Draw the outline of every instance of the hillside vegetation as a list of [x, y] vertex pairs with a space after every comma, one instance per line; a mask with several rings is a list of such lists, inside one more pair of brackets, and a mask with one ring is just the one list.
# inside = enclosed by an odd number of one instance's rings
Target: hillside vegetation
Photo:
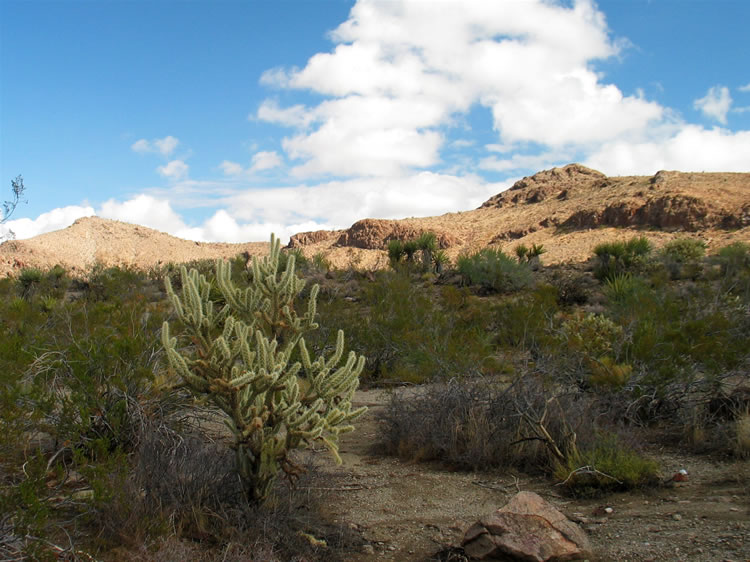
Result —
[[[456, 469], [515, 470], [544, 474], [572, 495], [594, 495], [659, 484], [659, 470], [643, 446], [655, 442], [681, 445], [718, 458], [744, 458], [750, 454], [750, 379], [750, 246], [737, 242], [708, 253], [700, 237], [684, 235], [656, 249], [645, 236], [601, 241], [589, 249], [589, 261], [578, 265], [544, 265], [549, 246], [517, 247], [511, 256], [498, 250], [462, 254], [459, 260], [439, 258], [439, 237], [403, 238], [401, 253], [393, 250], [389, 267], [376, 271], [353, 267], [333, 270], [322, 254], [308, 260], [300, 250], [286, 250], [297, 261], [297, 274], [307, 280], [296, 307], [304, 307], [313, 283], [319, 284], [317, 315], [320, 328], [306, 336], [308, 350], [316, 356], [334, 349], [339, 328], [345, 330], [348, 347], [367, 358], [360, 380], [366, 386], [419, 386], [421, 393], [395, 394], [379, 419], [378, 453], [420, 462], [434, 459]], [[99, 266], [79, 278], [60, 266], [42, 270], [28, 267], [0, 283], [0, 359], [2, 415], [0, 431], [1, 520], [0, 551], [4, 556], [164, 559], [168, 552], [191, 558], [239, 560], [345, 559], [360, 548], [361, 538], [343, 522], [330, 521], [305, 489], [320, 476], [312, 466], [301, 478], [307, 487], [278, 481], [271, 504], [250, 503], [238, 484], [230, 440], [217, 421], [217, 410], [187, 394], [165, 359], [159, 336], [163, 320], [178, 323], [165, 296], [164, 278], [180, 289], [177, 267], [167, 265], [147, 271]], [[241, 255], [231, 261], [233, 282], [240, 288], [250, 285], [252, 274]], [[216, 288], [213, 261], [190, 263]]]

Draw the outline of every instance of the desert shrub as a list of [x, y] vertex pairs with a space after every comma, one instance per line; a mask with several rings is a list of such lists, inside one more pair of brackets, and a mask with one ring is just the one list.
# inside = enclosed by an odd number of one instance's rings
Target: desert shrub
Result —
[[432, 256], [433, 264], [435, 273], [439, 275], [443, 273], [450, 264], [450, 260], [446, 252], [441, 249], [437, 249]]
[[706, 244], [701, 240], [693, 238], [678, 238], [669, 242], [660, 250], [659, 255], [661, 261], [672, 279], [695, 278], [700, 274], [702, 268], [701, 260], [705, 254]]
[[331, 347], [335, 334], [334, 326], [339, 326], [346, 330], [351, 346], [368, 357], [362, 378], [372, 382], [388, 380], [394, 381], [423, 382], [431, 379], [478, 373], [490, 368], [491, 336], [484, 327], [489, 311], [481, 306], [467, 290], [448, 285], [443, 286], [423, 285], [412, 278], [407, 271], [383, 271], [375, 274], [372, 281], [362, 279], [356, 292], [344, 298], [338, 293], [324, 294], [319, 303], [321, 329], [308, 338], [312, 349], [320, 350]]
[[[241, 483], [236, 477], [233, 452], [229, 446], [220, 442], [214, 442], [199, 434], [175, 434], [156, 431], [147, 434], [132, 458], [130, 472], [123, 479], [111, 474], [109, 488], [118, 491], [96, 505], [101, 536], [111, 544], [124, 544], [133, 549], [168, 534], [190, 541], [197, 541], [218, 547], [234, 543], [254, 545], [255, 554], [249, 560], [342, 559], [344, 550], [357, 544], [358, 539], [352, 532], [326, 519], [321, 512], [323, 505], [321, 492], [310, 494], [309, 488], [322, 487], [322, 476], [313, 465], [309, 465], [295, 487], [277, 495], [273, 505], [250, 504], [245, 501]], [[314, 538], [320, 542], [315, 544], [303, 535]]]
[[404, 242], [399, 239], [393, 239], [388, 242], [387, 248], [390, 266], [395, 269], [401, 262], [403, 257], [405, 256], [404, 246]]
[[644, 280], [631, 274], [627, 273], [616, 274], [606, 279], [604, 287], [604, 294], [610, 302], [617, 303], [625, 302], [633, 299], [638, 292], [646, 289], [646, 284]]
[[743, 313], [745, 305], [730, 295], [717, 295], [707, 286], [694, 286], [685, 294], [673, 289], [654, 290], [645, 292], [621, 306], [618, 315], [627, 327], [628, 335], [625, 351], [635, 362], [641, 363], [648, 374], [644, 377], [657, 386], [668, 383], [677, 378], [690, 380], [699, 373], [706, 376], [714, 376], [737, 367], [748, 355], [746, 339], [750, 334], [747, 315]]
[[555, 318], [559, 310], [557, 302], [557, 292], [554, 287], [547, 285], [540, 285], [529, 293], [522, 293], [502, 300], [491, 309], [496, 320], [491, 327], [497, 344], [506, 349], [514, 349], [536, 353], [550, 345]]
[[311, 257], [310, 263], [312, 267], [316, 270], [320, 272], [328, 272], [332, 267], [331, 262], [327, 259], [323, 253], [319, 252]]
[[578, 385], [583, 389], [590, 388], [616, 388], [624, 386], [628, 381], [632, 372], [632, 366], [621, 361], [624, 333], [624, 329], [606, 316], [590, 314], [576, 314], [563, 322], [558, 333], [558, 345], [557, 360], [560, 377]]
[[560, 463], [555, 467], [554, 476], [569, 493], [578, 496], [587, 496], [598, 495], [610, 491], [617, 491], [658, 484], [658, 465], [632, 448], [627, 446], [614, 434], [603, 432], [598, 434], [596, 440], [592, 445], [569, 456], [564, 463]]
[[600, 244], [594, 248], [596, 263], [594, 267], [594, 274], [597, 279], [602, 280], [610, 279], [616, 275], [628, 272], [636, 273], [645, 267], [647, 259], [652, 250], [652, 245], [646, 237], [640, 235], [625, 242], [620, 241]]
[[[560, 467], [571, 467], [568, 473], [594, 463], [616, 474], [615, 478], [623, 482], [632, 476], [633, 466], [614, 467], [604, 462], [608, 454], [623, 452], [621, 458], [631, 458], [637, 455], [623, 435], [627, 435], [627, 428], [612, 424], [611, 403], [580, 392], [564, 392], [558, 386], [539, 376], [527, 375], [517, 379], [510, 384], [502, 384], [479, 380], [452, 381], [414, 391], [394, 392], [388, 405], [379, 416], [380, 445], [386, 453], [417, 461], [437, 460], [459, 468], [477, 470], [501, 467], [512, 467], [534, 471], [541, 470], [556, 477]], [[655, 473], [655, 465], [646, 463], [650, 477]], [[618, 448], [611, 446], [615, 439], [619, 439]]]
[[398, 269], [404, 265], [410, 270], [416, 270], [420, 272], [430, 272], [441, 273], [448, 261], [446, 254], [438, 248], [437, 238], [434, 233], [428, 231], [422, 233], [418, 238], [409, 240], [393, 239], [388, 242], [387, 249], [390, 268]]
[[715, 261], [719, 263], [721, 267], [721, 271], [722, 275], [727, 276], [735, 275], [744, 270], [750, 269], [750, 244], [739, 242], [735, 242], [719, 249], [715, 257]]
[[153, 413], [177, 412], [180, 402], [175, 395], [159, 392], [157, 374], [161, 371], [160, 362], [162, 355], [158, 342], [159, 316], [142, 301], [113, 306], [105, 303], [70, 306], [56, 311], [56, 341], [48, 343], [39, 351], [18, 383], [22, 386], [21, 403], [38, 417], [36, 428], [50, 435], [72, 453], [76, 451], [93, 455], [103, 447], [109, 452], [117, 449], [132, 450], [137, 444], [141, 428]]
[[556, 272], [552, 277], [549, 282], [557, 291], [557, 301], [560, 306], [565, 307], [569, 307], [586, 304], [589, 301], [592, 289], [596, 284], [590, 277], [578, 274], [561, 274]]
[[735, 242], [720, 249], [716, 255], [712, 256], [712, 263], [719, 265], [719, 279], [722, 290], [740, 296], [746, 301], [750, 301], [750, 245], [742, 242]]
[[513, 248], [519, 262], [526, 261], [526, 257], [529, 253], [529, 247], [524, 244], [519, 244]]
[[42, 272], [36, 268], [23, 268], [18, 277], [18, 281], [20, 288], [22, 297], [29, 297], [31, 294], [36, 284], [40, 283], [42, 279]]
[[152, 283], [145, 273], [130, 267], [106, 266], [98, 263], [93, 266], [86, 278], [75, 280], [73, 286], [83, 292], [86, 300], [93, 302], [99, 301], [118, 302], [131, 301], [143, 295], [145, 286]]
[[508, 256], [498, 249], [490, 248], [485, 248], [473, 254], [466, 254], [459, 256], [457, 263], [457, 270], [466, 283], [479, 286], [486, 290], [497, 292], [511, 292], [520, 290], [531, 286], [533, 279], [529, 266], [525, 263], [519, 263]]
[[542, 244], [532, 244], [532, 247], [530, 248], [523, 244], [519, 244], [514, 248], [514, 252], [516, 255], [519, 263], [529, 263], [533, 265], [537, 265], [539, 261], [539, 257], [547, 251]]

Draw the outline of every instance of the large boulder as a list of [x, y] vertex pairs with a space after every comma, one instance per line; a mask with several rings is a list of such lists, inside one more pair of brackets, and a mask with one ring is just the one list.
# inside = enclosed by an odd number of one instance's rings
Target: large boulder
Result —
[[584, 531], [553, 506], [538, 495], [532, 492], [520, 492], [507, 504], [495, 512], [484, 517], [469, 528], [465, 534], [462, 544], [466, 554], [473, 559], [490, 560], [494, 559], [536, 562], [577, 560], [591, 557], [591, 545]]

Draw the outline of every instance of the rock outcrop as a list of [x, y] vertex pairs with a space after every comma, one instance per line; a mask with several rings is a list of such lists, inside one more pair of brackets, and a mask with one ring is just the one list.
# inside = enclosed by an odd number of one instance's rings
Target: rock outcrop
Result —
[[572, 192], [593, 189], [600, 189], [607, 186], [607, 176], [597, 171], [578, 164], [570, 164], [564, 167], [546, 170], [518, 181], [508, 190], [492, 197], [483, 204], [480, 208], [501, 208], [510, 204], [534, 204], [553, 198], [564, 200], [570, 197]]
[[332, 238], [340, 236], [342, 231], [332, 230], [320, 230], [316, 231], [306, 232], [296, 234], [291, 236], [287, 248], [299, 248], [310, 245], [315, 244], [329, 240]]
[[[394, 239], [407, 240], [416, 238], [430, 229], [422, 228], [400, 221], [392, 220], [364, 219], [355, 223], [340, 235], [336, 243], [339, 246], [343, 246], [367, 249], [376, 249], [381, 250], [386, 248], [389, 241]], [[460, 243], [456, 237], [447, 232], [431, 230], [436, 236], [439, 247], [445, 249]]]

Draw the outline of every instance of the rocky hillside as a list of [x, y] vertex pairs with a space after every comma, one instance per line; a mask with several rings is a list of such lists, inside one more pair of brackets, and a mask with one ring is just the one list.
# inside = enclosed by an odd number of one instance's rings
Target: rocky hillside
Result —
[[345, 231], [324, 231], [299, 234], [292, 238], [290, 245], [303, 248], [306, 253], [324, 252], [336, 263], [384, 264], [387, 242], [394, 238], [410, 238], [428, 230], [436, 233], [441, 244], [452, 258], [463, 251], [494, 245], [509, 251], [517, 244], [544, 244], [548, 251], [543, 260], [547, 263], [582, 261], [589, 257], [593, 247], [604, 239], [630, 237], [636, 232], [647, 235], [658, 246], [675, 237], [687, 235], [701, 237], [712, 249], [737, 240], [750, 241], [750, 173], [688, 173], [661, 171], [651, 177], [643, 176], [610, 177], [578, 164], [571, 164], [564, 167], [540, 172], [517, 182], [509, 189], [489, 199], [479, 209], [435, 217], [394, 221], [367, 219], [358, 222]]
[[[461, 251], [473, 251], [492, 244], [510, 252], [516, 244], [543, 244], [548, 251], [544, 258], [545, 263], [583, 261], [591, 255], [592, 248], [600, 241], [631, 237], [635, 232], [649, 236], [657, 246], [677, 236], [691, 235], [702, 238], [711, 249], [738, 240], [750, 242], [750, 173], [688, 173], [661, 171], [652, 176], [610, 177], [576, 163], [540, 172], [517, 182], [508, 190], [492, 197], [478, 209], [425, 218], [398, 220], [363, 219], [345, 230], [299, 233], [290, 238], [290, 246], [301, 249], [308, 256], [323, 252], [335, 266], [382, 267], [387, 263], [386, 249], [388, 240], [413, 238], [426, 231], [435, 232], [441, 247], [454, 259]], [[96, 262], [146, 268], [163, 263], [229, 256], [244, 252], [252, 255], [265, 252], [266, 243], [214, 244], [186, 241], [143, 227], [93, 217], [79, 220], [69, 228], [27, 240], [6, 242], [0, 246], [0, 274], [6, 274], [26, 266], [44, 267], [58, 263], [77, 270], [84, 270]]]

